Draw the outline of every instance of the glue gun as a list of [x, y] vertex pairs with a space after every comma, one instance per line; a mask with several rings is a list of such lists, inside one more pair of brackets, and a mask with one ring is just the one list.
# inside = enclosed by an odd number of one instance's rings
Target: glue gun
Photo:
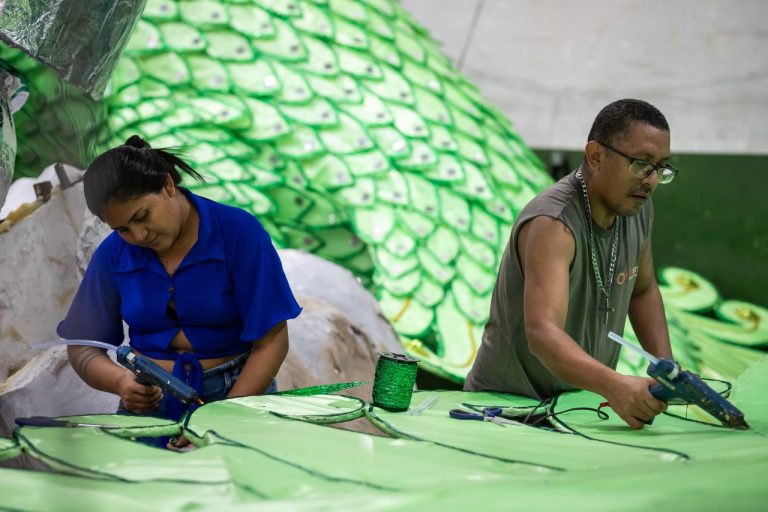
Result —
[[129, 346], [125, 345], [117, 348], [116, 353], [117, 362], [128, 369], [135, 374], [138, 382], [147, 385], [159, 386], [164, 392], [168, 392], [180, 401], [183, 405], [188, 405], [195, 402], [201, 405], [204, 403], [199, 397], [196, 390], [165, 370], [150, 359], [145, 356], [134, 354]]
[[613, 332], [609, 332], [608, 337], [612, 340], [640, 354], [651, 362], [646, 373], [656, 380], [657, 384], [650, 387], [651, 394], [658, 399], [665, 402], [678, 401], [688, 404], [697, 405], [717, 419], [726, 427], [738, 429], [748, 429], [749, 425], [745, 421], [743, 413], [714, 390], [695, 374], [681, 369], [677, 363], [668, 359], [657, 358]]

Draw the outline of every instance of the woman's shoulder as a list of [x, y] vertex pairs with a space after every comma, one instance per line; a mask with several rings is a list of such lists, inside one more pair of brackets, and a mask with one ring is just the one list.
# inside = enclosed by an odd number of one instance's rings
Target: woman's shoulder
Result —
[[229, 225], [245, 225], [247, 226], [260, 225], [257, 218], [251, 213], [241, 208], [225, 204], [191, 193], [190, 194], [197, 205], [206, 207], [210, 213], [212, 217]]
[[237, 251], [250, 246], [259, 246], [264, 238], [270, 238], [257, 218], [250, 212], [241, 208], [220, 203], [197, 195], [194, 199], [199, 207], [207, 209], [206, 213], [215, 237], [219, 236], [226, 252]]

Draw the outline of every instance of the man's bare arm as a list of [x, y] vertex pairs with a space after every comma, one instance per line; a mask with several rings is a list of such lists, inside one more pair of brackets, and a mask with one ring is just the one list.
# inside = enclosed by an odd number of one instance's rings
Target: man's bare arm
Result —
[[629, 306], [629, 317], [633, 328], [643, 348], [655, 356], [672, 359], [672, 355], [667, 324], [662, 299], [655, 276], [652, 255], [650, 237], [644, 246], [641, 257], [637, 280], [634, 286], [633, 293]]
[[575, 244], [571, 232], [560, 221], [547, 217], [537, 217], [522, 228], [518, 240], [518, 249], [525, 276], [524, 304], [525, 316], [525, 327], [530, 351], [557, 377], [576, 387], [592, 391], [607, 398], [615, 412], [633, 428], [642, 428], [644, 422], [666, 409], [666, 404], [655, 399], [647, 389], [654, 381], [648, 378], [625, 376], [604, 365], [585, 352], [564, 330], [569, 304], [569, 271], [575, 251]]

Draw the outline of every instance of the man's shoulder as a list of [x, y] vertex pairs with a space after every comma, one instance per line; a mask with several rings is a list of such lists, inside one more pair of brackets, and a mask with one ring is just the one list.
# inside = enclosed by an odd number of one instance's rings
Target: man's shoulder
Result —
[[572, 172], [541, 192], [526, 205], [522, 210], [519, 217], [520, 221], [526, 221], [539, 216], [548, 216], [563, 221], [568, 209], [573, 205], [575, 195], [578, 191], [575, 187], [575, 179]]

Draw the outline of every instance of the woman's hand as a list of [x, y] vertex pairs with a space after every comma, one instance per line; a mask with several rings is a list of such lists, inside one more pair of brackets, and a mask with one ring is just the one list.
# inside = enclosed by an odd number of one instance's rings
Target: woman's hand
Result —
[[118, 377], [117, 388], [117, 393], [120, 397], [125, 408], [129, 411], [136, 414], [141, 414], [156, 408], [163, 396], [160, 388], [156, 386], [150, 386], [139, 383], [132, 372], [126, 370]]

